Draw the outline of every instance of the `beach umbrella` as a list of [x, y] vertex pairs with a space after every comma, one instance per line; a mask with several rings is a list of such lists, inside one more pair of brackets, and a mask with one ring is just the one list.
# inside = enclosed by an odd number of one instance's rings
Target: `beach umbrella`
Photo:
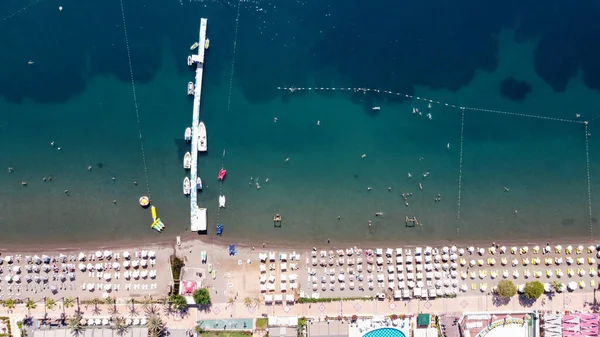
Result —
[[10, 275], [6, 275], [5, 277], [5, 281], [10, 282], [12, 282], [12, 276]]
[[544, 291], [548, 293], [551, 292], [552, 292], [552, 287], [549, 283], [545, 283], [543, 284], [544, 286]]
[[490, 265], [493, 265], [491, 266], [495, 265], [496, 261], [493, 257], [490, 261]]
[[[147, 260], [141, 260], [140, 263], [141, 266], [145, 268], [146, 266], [147, 268]], [[343, 259], [341, 260], [343, 261]], [[343, 264], [343, 262], [341, 263]]]
[[459, 256], [455, 253], [454, 253], [450, 255], [450, 260], [452, 261], [456, 261], [458, 257]]
[[20, 269], [21, 267], [17, 265], [12, 267], [13, 272], [18, 273], [20, 273]]
[[111, 279], [111, 273], [104, 273], [104, 279], [108, 281], [109, 280]]
[[30, 275], [26, 275], [25, 280], [26, 278], [26, 282], [31, 282], [31, 280], [32, 280]]
[[59, 253], [59, 261], [63, 262], [67, 262], [66, 261], [67, 256], [61, 253], [60, 255]]
[[34, 281], [38, 283], [42, 282], [41, 281], [40, 277], [38, 275], [34, 275]]
[[50, 263], [51, 260], [49, 256], [45, 255], [42, 255], [42, 262], [47, 263], [47, 264]]
[[[155, 278], [157, 275], [157, 274], [156, 270], [151, 270], [150, 273], [149, 272], [151, 278]], [[362, 280], [362, 276], [359, 274], [357, 277], [357, 279]]]
[[133, 325], [139, 325], [140, 323], [139, 319], [138, 318], [134, 318], [133, 321]]
[[458, 252], [460, 253], [458, 254], [462, 256], [463, 254], [464, 256], [465, 251], [462, 247]]
[[86, 255], [82, 252], [80, 252], [78, 256], [78, 260], [81, 261], [85, 261], [86, 259]]
[[118, 262], [114, 262], [112, 265], [114, 270], [118, 271], [120, 268], [120, 264]]
[[476, 249], [472, 246], [468, 247], [468, 249], [469, 253], [473, 253], [475, 250]]
[[463, 283], [460, 288], [462, 290], [460, 291], [466, 292], [468, 290], [467, 285]]
[[525, 284], [519, 284], [517, 288], [517, 289], [519, 293], [523, 293], [524, 292]]
[[125, 271], [124, 273], [124, 277], [128, 280], [129, 280], [131, 276], [130, 277], [130, 273], [129, 271]]
[[27, 255], [26, 257], [25, 255], [25, 262], [28, 263], [32, 263], [32, 257]]
[[50, 288], [51, 292], [55, 293], [57, 291], [57, 287], [55, 285], [51, 285]]
[[530, 263], [529, 259], [528, 258], [524, 258], [526, 259], [523, 259], [523, 265], [526, 266]]
[[109, 324], [109, 320], [106, 318], [105, 317], [102, 321], [102, 325], [107, 325]]
[[451, 254], [452, 253], [456, 253], [457, 252], [457, 248], [454, 244], [450, 249]]
[[64, 281], [66, 278], [64, 274], [60, 273], [58, 276], [60, 280]]
[[87, 290], [89, 291], [93, 291], [95, 287], [95, 284], [92, 283], [88, 283], [87, 286]]
[[479, 248], [478, 251], [479, 255], [484, 255], [485, 251], [484, 248]]
[[42, 262], [40, 257], [36, 255], [33, 258], [34, 263], [38, 264], [42, 264], [40, 263]]
[[445, 246], [442, 248], [442, 252], [445, 254], [449, 252], [449, 247]]
[[138, 279], [139, 277], [139, 272], [138, 270], [134, 270], [132, 274], [132, 275], [134, 279]]
[[133, 266], [131, 267], [137, 268], [139, 264], [139, 261], [137, 260], [133, 260], [131, 264]]
[[123, 257], [126, 259], [130, 259], [131, 256], [129, 252], [128, 251], [124, 251], [126, 252], [123, 252]]
[[1, 256], [0, 258], [0, 265], [2, 265], [4, 261], [4, 260]]
[[101, 325], [102, 323], [101, 319], [100, 318], [96, 318], [94, 322], [95, 322], [95, 325]]
[[93, 264], [89, 263], [88, 262], [86, 267], [89, 271], [93, 271], [95, 269]]
[[69, 279], [71, 280], [75, 280], [75, 274], [71, 272], [71, 273], [68, 274]]
[[112, 252], [108, 250], [105, 250], [103, 254], [104, 257], [106, 258], [110, 258], [112, 256]]
[[511, 254], [516, 254], [517, 250], [517, 248], [518, 247], [514, 246], [512, 247], [511, 248]]
[[31, 273], [33, 270], [33, 266], [31, 265], [26, 265], [26, 266], [25, 268], [28, 273]]
[[147, 323], [147, 322], [146, 318], [141, 318], [140, 321], [140, 325], [146, 325]]
[[18, 275], [14, 275], [12, 278], [13, 281], [16, 282], [20, 282], [20, 276]]
[[581, 269], [580, 268], [578, 272], [579, 276], [584, 276], [585, 274], [585, 270]]
[[47, 282], [48, 280], [48, 276], [47, 275], [43, 275], [41, 278], [43, 282]]
[[434, 261], [436, 262], [440, 262], [442, 258], [439, 254], [436, 254], [434, 257]]
[[143, 250], [141, 253], [141, 257], [144, 258], [148, 258], [148, 252], [147, 250]]
[[96, 258], [101, 259], [103, 256], [102, 252], [100, 251], [96, 251], [95, 254]]
[[[146, 270], [142, 270], [140, 274], [142, 278], [146, 278], [148, 275], [148, 271]], [[343, 276], [343, 274], [339, 275], [342, 276]]]
[[445, 262], [442, 266], [442, 269], [445, 271], [447, 271], [449, 267], [450, 266], [446, 263]]
[[5, 261], [8, 263], [12, 263], [12, 256], [7, 256], [4, 258], [4, 262]]
[[151, 249], [148, 253], [148, 256], [151, 258], [155, 258], [156, 256], [156, 252], [152, 250]]
[[519, 273], [518, 270], [513, 270], [513, 276], [514, 278], [518, 278], [519, 277]]
[[522, 246], [522, 251], [525, 253], [527, 253], [529, 248], [527, 247], [529, 246], [524, 246], [523, 248]]
[[103, 264], [101, 263], [96, 263], [95, 265], [95, 269], [98, 271], [102, 271], [103, 269]]
[[110, 283], [108, 283], [104, 285], [104, 290], [106, 291], [110, 291], [112, 286], [112, 284]]
[[495, 254], [496, 253], [496, 249], [495, 246], [491, 246], [489, 250], [491, 254]]
[[588, 259], [588, 263], [591, 265], [595, 263], [596, 261], [593, 257], [589, 257]]
[[508, 278], [508, 271], [506, 270], [505, 269], [502, 273], [503, 278]]
[[579, 281], [579, 286], [581, 289], [585, 288], [586, 284], [584, 281]]
[[82, 263], [80, 263], [79, 266], [80, 271], [86, 271], [86, 265]]
[[83, 325], [87, 325], [87, 320], [82, 318], [80, 321], [80, 324]]

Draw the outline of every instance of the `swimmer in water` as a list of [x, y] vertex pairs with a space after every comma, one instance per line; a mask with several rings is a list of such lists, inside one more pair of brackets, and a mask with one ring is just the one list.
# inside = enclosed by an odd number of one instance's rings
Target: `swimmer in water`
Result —
[[318, 120], [316, 124], [318, 126], [320, 126], [320, 120]]
[[285, 162], [289, 162], [291, 158], [287, 158], [286, 157]]
[[362, 154], [361, 158], [365, 158], [366, 156], [366, 154]]
[[409, 171], [408, 176], [408, 178], [412, 178], [412, 175]]
[[55, 142], [53, 141], [51, 141], [50, 144], [53, 148], [55, 144]]
[[278, 120], [277, 116], [276, 118], [275, 116], [273, 120], [274, 122], [275, 124]]

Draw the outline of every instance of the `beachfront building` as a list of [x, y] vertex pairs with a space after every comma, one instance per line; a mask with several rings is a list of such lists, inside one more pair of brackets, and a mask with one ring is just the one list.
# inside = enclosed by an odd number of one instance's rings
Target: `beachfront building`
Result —
[[294, 337], [298, 336], [298, 317], [296, 316], [287, 317], [273, 316], [268, 316], [268, 330], [269, 336], [280, 337]]
[[463, 331], [464, 336], [483, 337], [501, 337], [505, 336], [518, 337], [527, 337], [538, 336], [539, 327], [535, 318], [537, 314], [530, 312], [513, 312], [509, 313], [501, 312], [475, 312], [471, 313], [465, 313], [461, 320], [459, 321], [461, 330]]
[[600, 329], [599, 325], [600, 315], [596, 313], [574, 313], [567, 312], [563, 313], [549, 313], [542, 316], [542, 327], [545, 337], [571, 337], [580, 336], [587, 337], [600, 335]]
[[186, 298], [188, 305], [194, 305], [195, 303], [193, 298], [193, 294], [196, 290], [201, 288], [206, 277], [206, 269], [202, 268], [198, 268], [182, 267], [180, 274], [180, 278], [179, 295], [183, 296]]

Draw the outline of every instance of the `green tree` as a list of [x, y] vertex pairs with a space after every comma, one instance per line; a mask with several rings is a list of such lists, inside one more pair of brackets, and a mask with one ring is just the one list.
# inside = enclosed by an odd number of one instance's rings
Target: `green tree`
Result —
[[253, 302], [255, 307], [258, 308], [259, 308], [261, 304], [261, 300], [260, 297], [256, 296], [255, 298], [254, 296]]
[[201, 288], [200, 289], [196, 289], [193, 294], [193, 298], [195, 303], [198, 305], [208, 305], [211, 301], [210, 294], [207, 288]]
[[526, 282], [524, 289], [524, 295], [529, 299], [535, 300], [539, 298], [544, 292], [544, 286], [541, 282], [537, 281]]
[[122, 317], [115, 317], [113, 320], [113, 324], [111, 327], [115, 332], [118, 336], [122, 336], [126, 335], [129, 331], [130, 327], [126, 322], [126, 320]]
[[517, 289], [513, 282], [509, 280], [502, 280], [498, 283], [496, 292], [498, 296], [502, 297], [507, 299], [512, 297], [516, 294], [517, 290]]
[[69, 308], [73, 307], [75, 303], [72, 297], [68, 297], [63, 299], [63, 307], [65, 308]]
[[553, 289], [555, 292], [559, 292], [562, 291], [562, 283], [556, 280], [552, 281], [551, 280], [550, 284]]
[[162, 337], [165, 331], [165, 327], [164, 323], [159, 315], [153, 314], [155, 315], [148, 316], [147, 320], [146, 325], [148, 329], [148, 337]]
[[82, 317], [79, 315], [73, 315], [68, 321], [68, 328], [72, 335], [72, 336], [77, 337], [83, 335], [84, 329], [85, 331], [85, 326], [81, 323]]
[[3, 306], [10, 310], [13, 310], [16, 306], [16, 302], [12, 299], [6, 299], [8, 300], [4, 300], [2, 303]]
[[48, 310], [54, 310], [54, 309], [56, 306], [56, 301], [53, 299], [46, 299], [46, 303], [45, 305]]
[[253, 301], [251, 297], [245, 297], [244, 300], [244, 305], [248, 308], [252, 307], [253, 303]]
[[176, 294], [172, 294], [169, 299], [175, 309], [178, 310], [182, 311], [186, 309], [187, 307], [187, 300], [183, 296]]
[[34, 300], [28, 299], [25, 303], [25, 307], [27, 308], [28, 312], [29, 314], [29, 312], [37, 307], [37, 305]]

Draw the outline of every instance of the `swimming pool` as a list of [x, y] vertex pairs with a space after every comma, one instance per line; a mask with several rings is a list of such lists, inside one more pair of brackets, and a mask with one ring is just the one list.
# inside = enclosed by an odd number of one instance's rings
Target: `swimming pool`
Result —
[[406, 337], [404, 333], [401, 331], [397, 329], [391, 328], [386, 328], [380, 328], [369, 332], [362, 336], [365, 337]]
[[245, 319], [239, 319], [232, 319], [210, 320], [203, 320], [198, 322], [202, 322], [202, 327], [207, 330], [253, 330], [253, 319], [249, 318]]

